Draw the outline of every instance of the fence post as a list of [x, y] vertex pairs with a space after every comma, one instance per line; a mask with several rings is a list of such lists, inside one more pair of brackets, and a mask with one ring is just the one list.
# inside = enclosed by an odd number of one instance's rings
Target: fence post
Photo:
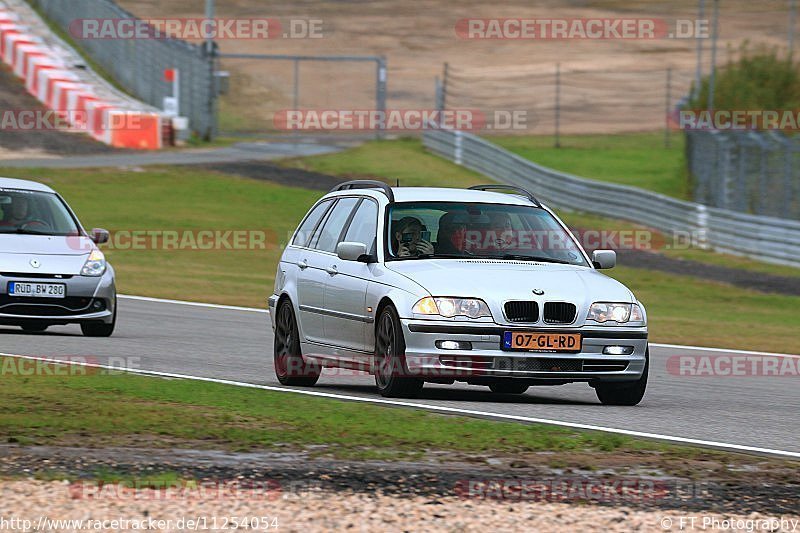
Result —
[[560, 149], [560, 78], [560, 63], [556, 63], [555, 92], [555, 147]]
[[443, 66], [443, 79], [441, 87], [441, 110], [445, 110], [447, 102], [446, 102], [448, 82], [449, 82], [449, 65], [446, 61]]
[[[383, 56], [376, 59], [376, 109], [385, 116], [386, 108], [387, 78], [387, 69], [386, 60]], [[376, 138], [383, 138], [383, 133], [379, 127], [376, 131]]]
[[669, 67], [666, 74], [666, 90], [665, 113], [665, 139], [664, 137], [665, 148], [670, 148], [670, 126], [671, 104], [671, 79], [672, 69]]
[[718, 34], [719, 2], [719, 0], [713, 0], [714, 9], [713, 12], [713, 28], [711, 52], [711, 69], [709, 79], [709, 84], [707, 106], [708, 111], [712, 111], [714, 106], [715, 76]]

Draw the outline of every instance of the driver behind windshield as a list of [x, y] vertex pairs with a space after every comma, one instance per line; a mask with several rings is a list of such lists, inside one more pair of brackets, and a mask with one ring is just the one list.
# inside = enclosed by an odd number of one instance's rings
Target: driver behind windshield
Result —
[[30, 221], [29, 212], [29, 203], [26, 197], [19, 195], [11, 196], [11, 205], [9, 209], [3, 209], [3, 220], [0, 221], [0, 226], [20, 227]]
[[434, 248], [432, 244], [423, 238], [424, 227], [420, 220], [414, 217], [404, 217], [394, 224], [394, 228], [395, 248], [399, 257], [415, 257], [434, 253]]
[[437, 254], [464, 254], [466, 249], [466, 233], [469, 217], [464, 212], [452, 211], [441, 216], [439, 220], [439, 228], [436, 247]]

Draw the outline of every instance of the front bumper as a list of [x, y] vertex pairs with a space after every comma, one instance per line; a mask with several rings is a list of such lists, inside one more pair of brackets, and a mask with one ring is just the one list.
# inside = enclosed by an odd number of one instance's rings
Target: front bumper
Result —
[[[505, 326], [489, 323], [463, 325], [448, 322], [402, 319], [402, 324], [406, 347], [405, 361], [409, 374], [433, 380], [449, 381], [454, 379], [478, 383], [498, 378], [511, 378], [550, 381], [555, 384], [577, 381], [591, 382], [604, 381], [635, 381], [644, 371], [647, 346], [647, 328], [612, 328], [608, 327], [556, 328]], [[502, 336], [504, 331], [530, 331], [576, 333], [582, 334], [582, 347], [580, 353], [509, 351], [500, 349]], [[452, 350], [437, 348], [436, 341], [453, 341], [470, 342], [471, 349]], [[602, 350], [607, 346], [631, 346], [634, 351], [629, 355], [605, 355]]]
[[[33, 322], [57, 325], [76, 323], [101, 322], [109, 323], [113, 320], [116, 303], [116, 294], [113, 269], [109, 266], [101, 277], [73, 276], [64, 278], [46, 277], [26, 277], [22, 275], [8, 276], [0, 275], [0, 325], [20, 325]], [[16, 297], [8, 295], [8, 285], [10, 281], [41, 283], [63, 283], [66, 287], [66, 297], [56, 299], [42, 298]]]

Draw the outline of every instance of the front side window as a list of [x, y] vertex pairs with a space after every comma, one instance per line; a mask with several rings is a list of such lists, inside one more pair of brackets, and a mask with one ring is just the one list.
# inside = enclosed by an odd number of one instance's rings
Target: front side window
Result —
[[54, 193], [13, 189], [0, 189], [0, 233], [12, 233], [42, 235], [56, 235], [60, 236], [77, 235], [79, 231], [78, 226], [61, 199]]
[[374, 201], [364, 199], [359, 206], [351, 221], [343, 241], [362, 243], [366, 245], [369, 251], [372, 247], [377, 235], [377, 226], [378, 206]]
[[358, 201], [358, 198], [350, 197], [346, 197], [339, 200], [328, 214], [319, 232], [315, 237], [315, 242], [312, 243], [312, 247], [321, 251], [334, 252], [340, 236], [344, 228], [350, 214]]
[[292, 242], [293, 245], [300, 246], [305, 246], [308, 242], [314, 229], [330, 205], [332, 200], [326, 200], [315, 206], [302, 223], [298, 229]]
[[517, 260], [531, 260], [588, 266], [586, 260], [570, 235], [549, 212], [543, 209], [531, 206], [495, 204], [444, 202], [411, 202], [394, 204], [390, 209], [387, 242], [389, 259], [465, 258], [469, 257]]

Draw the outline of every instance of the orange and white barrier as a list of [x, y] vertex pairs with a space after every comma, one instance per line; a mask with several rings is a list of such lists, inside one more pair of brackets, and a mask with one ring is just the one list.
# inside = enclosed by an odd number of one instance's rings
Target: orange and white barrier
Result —
[[116, 147], [139, 149], [160, 149], [162, 145], [162, 119], [159, 113], [137, 109], [129, 102], [109, 96], [100, 96], [104, 93], [82, 77], [77, 69], [67, 63], [39, 37], [30, 33], [13, 12], [0, 8], [0, 59], [11, 67], [15, 75], [24, 80], [26, 90], [49, 108], [65, 118], [71, 126], [89, 134], [97, 140]]

